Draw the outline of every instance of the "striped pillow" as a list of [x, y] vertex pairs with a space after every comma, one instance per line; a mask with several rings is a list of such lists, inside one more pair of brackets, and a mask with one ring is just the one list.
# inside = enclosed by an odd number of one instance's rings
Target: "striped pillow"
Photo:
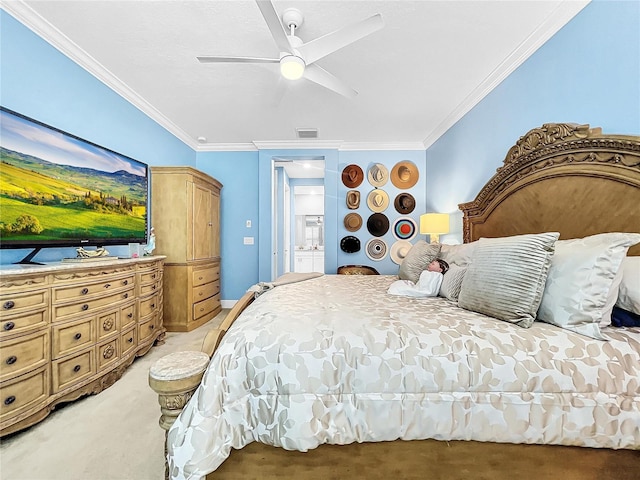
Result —
[[497, 238], [481, 238], [474, 253], [473, 260], [464, 276], [457, 305], [465, 309], [481, 313], [528, 328], [532, 325], [542, 298], [555, 243], [559, 236], [559, 232], [540, 233]]
[[439, 296], [444, 297], [452, 301], [457, 301], [460, 291], [462, 283], [467, 267], [462, 267], [455, 264], [451, 264], [449, 269], [444, 275], [439, 293]]
[[398, 278], [402, 280], [409, 280], [415, 284], [419, 279], [421, 272], [427, 268], [428, 264], [436, 258], [440, 251], [441, 245], [436, 243], [427, 243], [423, 240], [419, 240], [409, 251], [403, 260], [399, 268]]

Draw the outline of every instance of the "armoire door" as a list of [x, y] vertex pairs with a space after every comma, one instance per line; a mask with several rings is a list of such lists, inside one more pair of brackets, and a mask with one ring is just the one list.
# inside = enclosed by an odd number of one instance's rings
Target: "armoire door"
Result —
[[213, 254], [213, 235], [212, 202], [213, 197], [210, 189], [194, 184], [193, 195], [193, 259], [195, 260], [212, 258]]

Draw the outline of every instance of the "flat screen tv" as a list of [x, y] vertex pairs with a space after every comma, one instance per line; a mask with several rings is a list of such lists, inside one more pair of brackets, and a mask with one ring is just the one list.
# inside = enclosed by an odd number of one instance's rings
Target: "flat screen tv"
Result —
[[0, 177], [0, 248], [30, 248], [34, 249], [21, 263], [29, 263], [35, 254], [43, 247], [66, 247], [124, 245], [131, 243], [147, 243], [148, 165], [0, 106], [0, 144], [1, 154]]

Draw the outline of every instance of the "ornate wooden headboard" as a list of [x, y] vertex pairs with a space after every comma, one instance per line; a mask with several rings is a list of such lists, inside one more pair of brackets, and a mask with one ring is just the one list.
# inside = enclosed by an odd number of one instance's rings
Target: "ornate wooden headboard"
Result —
[[[550, 231], [560, 231], [560, 238], [576, 238], [603, 232], [640, 232], [640, 136], [604, 135], [599, 127], [591, 129], [588, 125], [566, 124], [545, 124], [539, 128], [532, 129], [509, 150], [502, 166], [478, 194], [474, 201], [458, 205], [464, 214], [463, 221], [464, 242], [469, 242], [482, 237], [494, 237]], [[640, 255], [640, 244], [629, 250], [629, 255]]]

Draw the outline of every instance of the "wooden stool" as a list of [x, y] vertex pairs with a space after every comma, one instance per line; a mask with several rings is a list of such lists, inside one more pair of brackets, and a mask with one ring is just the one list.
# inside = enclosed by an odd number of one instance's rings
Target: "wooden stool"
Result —
[[348, 275], [379, 275], [379, 272], [375, 268], [367, 266], [357, 265], [347, 265], [343, 266], [339, 266], [337, 270], [337, 274]]
[[169, 354], [156, 361], [149, 370], [149, 385], [157, 393], [161, 411], [159, 423], [161, 428], [165, 429], [165, 479], [169, 478], [168, 466], [166, 462], [167, 446], [166, 441], [168, 431], [201, 382], [204, 373], [211, 359], [206, 353], [197, 351], [183, 351]]

